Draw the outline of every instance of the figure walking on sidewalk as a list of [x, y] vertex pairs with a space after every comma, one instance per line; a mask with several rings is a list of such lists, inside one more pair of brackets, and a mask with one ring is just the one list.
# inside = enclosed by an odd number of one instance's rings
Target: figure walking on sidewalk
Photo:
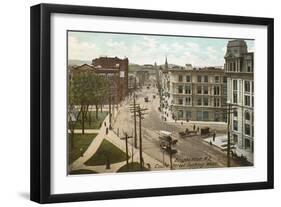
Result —
[[215, 142], [216, 134], [216, 132], [214, 132], [213, 135], [213, 142]]

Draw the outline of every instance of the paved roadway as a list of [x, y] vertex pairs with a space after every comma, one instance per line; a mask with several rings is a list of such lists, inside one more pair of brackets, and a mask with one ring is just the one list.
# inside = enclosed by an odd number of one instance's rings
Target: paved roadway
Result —
[[[159, 95], [153, 100], [153, 95], [157, 94], [157, 89], [154, 87], [150, 87], [149, 89], [145, 88], [138, 92], [136, 102], [142, 106], [148, 109], [145, 118], [142, 122], [142, 129], [143, 151], [152, 157], [162, 162], [164, 157], [164, 162], [167, 168], [169, 163], [169, 159], [168, 155], [160, 150], [159, 131], [163, 130], [172, 132], [172, 137], [178, 140], [178, 142], [175, 146], [178, 152], [173, 158], [174, 168], [197, 168], [218, 167], [222, 167], [226, 166], [227, 160], [226, 154], [214, 146], [205, 143], [201, 137], [197, 136], [183, 139], [178, 136], [178, 132], [182, 131], [186, 128], [192, 129], [194, 123], [188, 123], [184, 122], [182, 125], [179, 121], [177, 123], [171, 122], [166, 122], [161, 120], [161, 114], [158, 110], [159, 102]], [[113, 126], [116, 131], [118, 127], [120, 134], [124, 131], [133, 134], [133, 128], [134, 126], [133, 117], [130, 113], [129, 108], [129, 104], [133, 102], [131, 97], [120, 109], [120, 112]], [[219, 129], [220, 132], [226, 132], [226, 126], [221, 124], [197, 123], [196, 127], [208, 126], [212, 129]], [[238, 166], [238, 163], [231, 161], [231, 166]], [[149, 96], [149, 102], [144, 102], [144, 97]], [[139, 133], [139, 124], [137, 121], [137, 130]], [[132, 142], [133, 138], [129, 141]]]

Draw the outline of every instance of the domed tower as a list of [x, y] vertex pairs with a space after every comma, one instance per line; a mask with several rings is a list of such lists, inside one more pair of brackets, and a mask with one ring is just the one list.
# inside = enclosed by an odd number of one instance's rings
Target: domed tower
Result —
[[248, 53], [247, 46], [246, 42], [243, 40], [233, 40], [228, 42], [227, 49], [225, 56], [226, 70], [226, 72], [243, 72], [243, 68], [242, 65], [244, 56]]

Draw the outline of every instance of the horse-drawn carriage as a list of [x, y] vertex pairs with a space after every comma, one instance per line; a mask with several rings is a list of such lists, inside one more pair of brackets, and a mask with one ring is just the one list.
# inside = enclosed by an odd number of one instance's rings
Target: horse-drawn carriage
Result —
[[193, 131], [188, 129], [187, 127], [185, 131], [183, 131], [179, 132], [179, 136], [182, 138], [190, 137], [193, 136], [197, 135], [197, 131]]

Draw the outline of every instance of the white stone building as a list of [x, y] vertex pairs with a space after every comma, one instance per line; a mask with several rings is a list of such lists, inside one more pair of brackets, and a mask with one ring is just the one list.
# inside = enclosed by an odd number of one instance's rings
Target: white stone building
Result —
[[169, 95], [171, 102], [171, 111], [173, 119], [180, 120], [205, 121], [217, 121], [224, 122], [226, 119], [226, 115], [223, 113], [222, 108], [226, 103], [226, 84], [225, 73], [222, 68], [215, 67], [193, 68], [190, 64], [183, 67], [173, 68], [169, 69], [170, 85]]
[[253, 162], [254, 140], [254, 80], [253, 76], [254, 66], [254, 54], [248, 52], [246, 42], [243, 40], [233, 40], [228, 42], [227, 49], [225, 56], [225, 70], [227, 77], [227, 103], [230, 104], [234, 111], [231, 115], [230, 119], [231, 121], [231, 135], [232, 139], [236, 144], [236, 154], [240, 156], [242, 155], [247, 157], [248, 161]]

